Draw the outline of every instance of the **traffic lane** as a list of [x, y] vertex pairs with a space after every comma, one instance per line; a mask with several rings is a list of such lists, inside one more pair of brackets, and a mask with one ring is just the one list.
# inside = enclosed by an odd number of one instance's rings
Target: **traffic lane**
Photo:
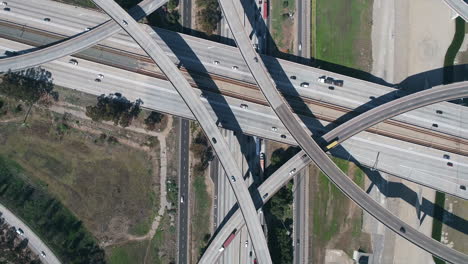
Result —
[[[253, 190], [254, 193], [258, 191], [259, 195], [252, 195], [254, 198], [254, 202], [257, 210], [260, 210], [263, 205], [287, 182], [295, 175], [290, 173], [290, 168], [295, 168], [299, 170], [305, 167], [309, 163], [310, 159], [306, 156], [299, 156], [297, 155], [290, 159], [282, 166], [277, 170], [260, 185], [257, 190]], [[226, 239], [234, 229], [239, 229], [245, 224], [242, 220], [242, 216], [239, 210], [236, 210], [223, 226], [218, 227], [217, 234], [213, 240], [209, 244], [207, 249], [198, 263], [214, 263], [218, 259], [221, 254], [218, 250]], [[261, 197], [265, 196], [265, 198]]]
[[399, 235], [411, 242], [417, 246], [442, 259], [451, 263], [468, 263], [468, 256], [450, 248], [433, 239], [428, 237], [405, 223], [386, 209], [382, 207], [370, 197], [338, 168], [335, 163], [331, 160], [300, 126], [298, 122], [293, 118], [287, 118], [289, 115], [289, 110], [285, 104], [283, 104], [275, 108], [275, 111], [288, 129], [294, 133], [294, 137], [303, 150], [314, 162], [325, 175], [347, 196], [376, 219]]
[[[111, 20], [95, 28], [64, 41], [54, 45], [34, 51], [12, 57], [2, 58], [0, 61], [0, 72], [6, 72], [9, 70], [15, 71], [40, 65], [77, 52], [94, 45], [120, 31], [120, 27], [116, 23]], [[139, 20], [162, 6], [167, 0], [144, 0], [135, 7], [129, 10], [130, 14]]]
[[154, 41], [138, 24], [138, 23], [113, 1], [97, 0], [92, 0], [110, 16], [132, 37], [153, 60], [164, 73], [168, 79], [180, 94], [196, 117], [211, 143], [221, 162], [228, 175], [232, 178], [231, 185], [233, 189], [244, 217], [247, 227], [252, 236], [253, 244], [260, 262], [265, 263], [272, 263], [265, 238], [261, 233], [262, 229], [260, 223], [256, 217], [256, 212], [251, 198], [245, 185], [241, 180], [242, 176], [238, 168], [235, 164], [230, 154], [225, 141], [222, 137], [219, 130], [188, 82], [163, 51]]
[[189, 145], [188, 141], [189, 133], [188, 134], [189, 126], [189, 121], [181, 118], [180, 127], [180, 166], [179, 168], [180, 172], [179, 187], [179, 222], [179, 240], [178, 247], [179, 251], [178, 258], [178, 263], [188, 263], [188, 231], [189, 233], [188, 224], [188, 210], [190, 201], [188, 192], [189, 190], [188, 156], [188, 151]]
[[338, 138], [340, 142], [345, 140], [362, 131], [374, 125], [398, 115], [412, 110], [443, 101], [448, 101], [460, 98], [468, 97], [468, 82], [460, 82], [442, 86], [439, 86], [419, 92], [397, 99], [374, 108], [363, 113], [331, 130], [324, 138], [327, 142], [328, 141]]
[[40, 255], [42, 251], [46, 254], [46, 257], [41, 257], [41, 261], [47, 264], [62, 264], [49, 247], [20, 219], [16, 216], [8, 209], [4, 206], [0, 204], [0, 212], [2, 213], [1, 217], [3, 217], [8, 224], [17, 228], [21, 228], [24, 232], [24, 238], [28, 238], [28, 245], [36, 254]]

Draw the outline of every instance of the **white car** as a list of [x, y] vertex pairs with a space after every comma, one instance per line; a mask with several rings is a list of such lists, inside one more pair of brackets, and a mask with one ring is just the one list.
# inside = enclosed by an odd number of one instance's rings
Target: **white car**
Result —
[[304, 82], [300, 84], [300, 86], [305, 88], [309, 87], [309, 83], [308, 82]]
[[46, 253], [43, 251], [41, 251], [41, 257], [45, 258], [46, 257]]
[[242, 104], [239, 106], [243, 109], [247, 109], [248, 107], [248, 105], [246, 104]]
[[219, 65], [220, 63], [220, 62], [216, 60], [212, 62], [216, 65]]
[[104, 75], [102, 74], [98, 74], [98, 78], [101, 79], [105, 78], [104, 77]]
[[238, 66], [232, 66], [233, 71], [234, 70], [238, 70]]
[[291, 175], [295, 173], [296, 172], [296, 168], [292, 169], [289, 173], [289, 175]]
[[275, 132], [278, 130], [277, 127], [272, 127], [271, 130]]
[[233, 176], [231, 176], [231, 178], [232, 182], [236, 182], [236, 178]]
[[298, 49], [300, 52], [302, 48], [302, 44], [300, 43], [299, 43]]
[[246, 240], [245, 243], [245, 247], [248, 247], [248, 240]]
[[16, 231], [16, 233], [20, 235], [20, 236], [24, 236], [24, 232], [21, 228], [17, 228]]
[[180, 202], [183, 203], [184, 203], [184, 196], [182, 194]]
[[69, 62], [71, 64], [76, 66], [77, 64], [78, 66], [78, 61], [74, 59], [70, 59]]
[[2, 7], [3, 6], [7, 6], [9, 4], [6, 2], [1, 2]]

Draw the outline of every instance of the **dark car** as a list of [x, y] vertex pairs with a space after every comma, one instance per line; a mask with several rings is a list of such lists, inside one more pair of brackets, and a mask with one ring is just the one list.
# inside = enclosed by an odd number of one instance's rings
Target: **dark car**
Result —
[[289, 79], [296, 80], [296, 76], [293, 75], [289, 77], [291, 78]]
[[400, 232], [405, 233], [406, 231], [407, 230], [403, 227], [401, 227], [400, 230]]
[[342, 87], [343, 85], [343, 81], [341, 80], [334, 80], [333, 83], [336, 87], [337, 86]]

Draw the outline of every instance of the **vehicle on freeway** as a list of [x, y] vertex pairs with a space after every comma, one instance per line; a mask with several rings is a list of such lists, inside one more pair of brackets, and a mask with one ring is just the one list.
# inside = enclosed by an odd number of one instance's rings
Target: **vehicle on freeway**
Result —
[[46, 253], [43, 251], [41, 251], [41, 257], [45, 258], [46, 257]]
[[49, 22], [52, 20], [49, 18], [44, 18], [44, 21]]
[[289, 175], [291, 175], [295, 173], [296, 172], [296, 168], [293, 168], [289, 173]]
[[231, 178], [232, 182], [236, 182], [236, 178], [233, 176], [231, 176]]
[[268, 193], [265, 193], [262, 197], [262, 199], [264, 199], [268, 197]]
[[184, 196], [182, 194], [180, 201], [182, 203], [184, 203]]
[[341, 80], [333, 80], [333, 84], [336, 86], [342, 87], [344, 82]]
[[333, 148], [337, 145], [339, 144], [338, 140], [334, 140], [333, 142], [326, 146], [326, 149], [329, 150]]
[[233, 71], [234, 70], [238, 70], [238, 66], [232, 66]]
[[447, 154], [445, 154], [444, 153], [443, 158], [449, 160], [450, 158], [451, 157]]
[[126, 27], [128, 24], [128, 22], [124, 20], [122, 22]]
[[466, 186], [464, 185], [460, 185], [460, 189], [462, 190], [466, 190]]
[[200, 93], [200, 98], [207, 98], [207, 96], [206, 95], [202, 93], [201, 95]]
[[11, 11], [12, 10], [8, 7], [6, 7], [2, 10], [9, 12], [7, 11]]
[[99, 79], [103, 79], [104, 77], [104, 75], [103, 74], [99, 74], [97, 75]]
[[88, 31], [92, 28], [87, 27], [86, 26], [85, 31]]
[[16, 233], [22, 236], [24, 236], [24, 231], [20, 228], [14, 228], [16, 229]]
[[254, 57], [255, 62], [258, 62], [258, 58], [256, 57]]
[[406, 232], [406, 229], [403, 227], [401, 227], [400, 230], [403, 234], [404, 233]]
[[328, 88], [329, 90], [333, 90], [336, 89], [332, 86], [329, 86]]
[[439, 114], [443, 114], [443, 111], [441, 110], [436, 110], [436, 113]]
[[327, 76], [322, 76], [320, 77], [316, 80], [320, 83], [325, 83], [326, 77]]
[[248, 240], [246, 240], [245, 243], [245, 247], [248, 247]]
[[286, 135], [282, 134], [281, 137], [282, 139], [286, 139]]
[[262, 171], [264, 171], [265, 157], [265, 155], [262, 151], [260, 154], [260, 167]]
[[2, 7], [3, 6], [7, 6], [9, 4], [6, 2], [1, 2]]
[[224, 251], [227, 246], [229, 246], [229, 245], [234, 239], [235, 238], [237, 229], [234, 229], [233, 231], [225, 241], [222, 246], [219, 250], [219, 252], [220, 252]]
[[271, 130], [275, 132], [278, 130], [277, 127], [272, 127]]
[[291, 78], [289, 79], [296, 80], [297, 78], [297, 77], [293, 75], [289, 77]]
[[302, 82], [300, 85], [300, 86], [305, 88], [309, 87], [309, 83], [307, 82]]
[[214, 63], [212, 64], [219, 65], [220, 63], [220, 62], [216, 60], [212, 62]]
[[246, 104], [242, 104], [239, 106], [243, 109], [247, 109], [248, 107], [248, 105]]
[[298, 50], [301, 51], [302, 49], [302, 43], [299, 43]]
[[78, 61], [74, 59], [70, 59], [69, 62], [71, 64], [76, 66], [77, 64], [78, 66]]
[[262, 10], [263, 8], [262, 12], [263, 10], [262, 14], [264, 19], [267, 19], [268, 17], [268, 0], [264, 0], [263, 2], [263, 6]]
[[453, 163], [451, 162], [447, 162], [447, 166], [452, 167], [453, 167]]
[[97, 78], [96, 77], [95, 82], [101, 82], [101, 79]]

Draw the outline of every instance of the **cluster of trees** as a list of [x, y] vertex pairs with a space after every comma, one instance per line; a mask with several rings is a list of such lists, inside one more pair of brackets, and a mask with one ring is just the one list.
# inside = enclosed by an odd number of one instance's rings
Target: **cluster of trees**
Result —
[[39, 101], [45, 103], [50, 102], [50, 99], [58, 100], [58, 93], [53, 92], [53, 85], [51, 73], [39, 67], [37, 68], [32, 68], [16, 72], [9, 71], [2, 77], [2, 81], [0, 85], [0, 93], [17, 100], [20, 100], [31, 105]]
[[157, 124], [159, 124], [165, 116], [162, 114], [158, 112], [152, 111], [148, 117], [144, 120], [145, 125], [148, 130], [155, 130]]
[[54, 249], [54, 251], [64, 263], [81, 264], [100, 264], [105, 263], [105, 253], [97, 244], [93, 237], [87, 232], [80, 221], [66, 208], [57, 200], [45, 191], [25, 181], [19, 174], [22, 170], [19, 165], [0, 156], [0, 202], [10, 208], [17, 214]]
[[205, 32], [206, 34], [211, 35], [216, 29], [218, 24], [221, 19], [221, 11], [217, 0], [197, 0], [197, 4], [200, 9], [197, 15], [198, 22], [201, 26], [201, 30]]
[[269, 233], [268, 240], [268, 244], [273, 261], [273, 263], [292, 263], [293, 259], [292, 236], [293, 229], [292, 208], [293, 196], [292, 191], [293, 183], [290, 182], [285, 186], [264, 206], [264, 210], [268, 226]]
[[127, 99], [119, 94], [113, 94], [105, 95], [103, 94], [97, 98], [98, 101], [96, 106], [86, 106], [86, 115], [94, 121], [113, 121], [115, 125], [119, 125], [123, 127], [127, 127], [130, 125], [134, 118], [138, 117], [138, 116], [141, 111], [140, 105], [144, 102], [140, 99], [136, 100], [136, 102], [131, 102]]
[[194, 166], [194, 170], [199, 171], [197, 172], [202, 172], [208, 167], [209, 161], [211, 161], [214, 157], [213, 151], [211, 146], [209, 144], [208, 140], [204, 134], [204, 133], [200, 131], [192, 142], [190, 149], [194, 154], [197, 159], [198, 157], [200, 161]]
[[1, 263], [18, 263], [39, 264], [43, 263], [39, 260], [39, 256], [31, 251], [28, 247], [28, 239], [20, 237], [16, 232], [14, 228], [5, 222], [3, 218], [0, 218], [0, 254], [1, 258], [4, 262]]

